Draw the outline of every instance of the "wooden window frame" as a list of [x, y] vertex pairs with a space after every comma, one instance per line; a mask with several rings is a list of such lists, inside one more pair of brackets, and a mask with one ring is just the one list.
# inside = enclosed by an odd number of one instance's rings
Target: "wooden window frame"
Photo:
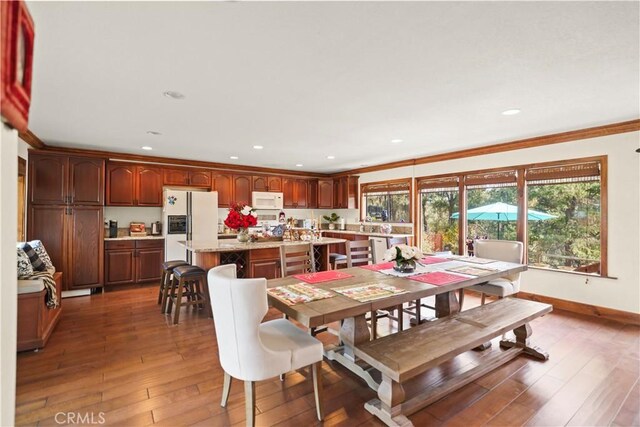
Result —
[[[609, 278], [608, 271], [608, 155], [597, 156], [517, 165], [513, 166], [476, 170], [445, 174], [421, 176], [415, 178], [416, 184], [413, 197], [415, 209], [413, 216], [416, 220], [414, 227], [414, 240], [417, 244], [421, 241], [422, 225], [417, 222], [422, 220], [418, 199], [420, 192], [420, 181], [433, 180], [454, 177], [458, 177], [459, 205], [459, 253], [463, 254], [466, 249], [466, 235], [467, 189], [466, 176], [477, 175], [512, 171], [516, 171], [518, 217], [516, 225], [517, 239], [524, 243], [524, 259], [528, 261], [528, 235], [526, 215], [528, 207], [528, 196], [526, 174], [528, 170], [533, 169], [583, 163], [598, 162], [600, 167], [600, 272], [597, 277]], [[545, 269], [545, 271], [557, 271], [552, 269]]]
[[[361, 221], [365, 221], [366, 217], [366, 207], [364, 202], [365, 198], [365, 189], [368, 187], [377, 185], [381, 186], [397, 184], [408, 184], [409, 204], [409, 221], [407, 225], [413, 224], [414, 220], [414, 191], [413, 178], [399, 178], [401, 179], [396, 179], [373, 182], [363, 183], [360, 184], [359, 193], [360, 200], [359, 215]], [[387, 222], [390, 224], [403, 224], [401, 223]], [[384, 225], [384, 222], [380, 223]]]

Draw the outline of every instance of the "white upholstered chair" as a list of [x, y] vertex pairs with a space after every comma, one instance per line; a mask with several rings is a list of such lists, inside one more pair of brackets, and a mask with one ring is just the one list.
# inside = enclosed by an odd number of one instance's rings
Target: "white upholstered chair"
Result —
[[232, 377], [244, 381], [246, 403], [247, 425], [253, 426], [255, 421], [255, 381], [265, 380], [310, 365], [313, 378], [317, 415], [319, 420], [323, 418], [321, 402], [322, 385], [321, 378], [321, 364], [323, 356], [323, 344], [285, 319], [278, 319], [260, 323], [268, 310], [266, 287], [267, 282], [265, 278], [249, 279], [237, 279], [235, 264], [217, 266], [208, 272], [208, 283], [214, 319], [220, 362], [224, 372], [224, 383], [221, 406], [226, 406], [230, 389]]
[[[516, 241], [494, 240], [477, 240], [474, 245], [475, 255], [480, 258], [485, 258], [514, 263], [523, 263], [523, 243]], [[506, 277], [492, 280], [488, 282], [470, 287], [470, 289], [481, 293], [481, 303], [484, 304], [486, 295], [494, 296], [501, 298], [517, 293], [520, 288], [520, 272]], [[460, 306], [462, 307], [464, 293], [460, 289]]]

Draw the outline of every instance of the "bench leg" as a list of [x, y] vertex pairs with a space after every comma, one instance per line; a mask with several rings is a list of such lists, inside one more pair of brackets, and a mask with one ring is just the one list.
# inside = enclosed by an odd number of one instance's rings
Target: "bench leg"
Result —
[[535, 358], [543, 360], [548, 360], [549, 356], [547, 352], [535, 346], [530, 342], [529, 338], [532, 334], [532, 330], [529, 324], [526, 323], [513, 331], [516, 337], [515, 339], [504, 339], [500, 341], [500, 346], [504, 348], [521, 347], [524, 353]]
[[388, 426], [413, 426], [410, 420], [401, 413], [403, 403], [405, 399], [405, 393], [401, 384], [394, 381], [383, 374], [381, 383], [378, 390], [378, 399], [373, 399], [365, 404], [365, 409], [369, 412], [377, 417]]

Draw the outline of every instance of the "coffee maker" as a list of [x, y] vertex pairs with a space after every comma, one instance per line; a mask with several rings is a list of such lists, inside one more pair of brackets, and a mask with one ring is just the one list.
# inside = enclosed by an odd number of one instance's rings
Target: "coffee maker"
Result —
[[109, 238], [116, 238], [118, 233], [118, 225], [117, 221], [113, 220], [109, 220]]

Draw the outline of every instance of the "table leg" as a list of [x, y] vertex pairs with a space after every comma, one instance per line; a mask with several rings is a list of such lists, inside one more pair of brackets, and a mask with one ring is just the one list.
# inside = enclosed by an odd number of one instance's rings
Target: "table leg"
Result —
[[436, 295], [436, 302], [435, 306], [436, 316], [438, 318], [446, 317], [459, 312], [460, 310], [460, 306], [453, 290], [445, 293]]

